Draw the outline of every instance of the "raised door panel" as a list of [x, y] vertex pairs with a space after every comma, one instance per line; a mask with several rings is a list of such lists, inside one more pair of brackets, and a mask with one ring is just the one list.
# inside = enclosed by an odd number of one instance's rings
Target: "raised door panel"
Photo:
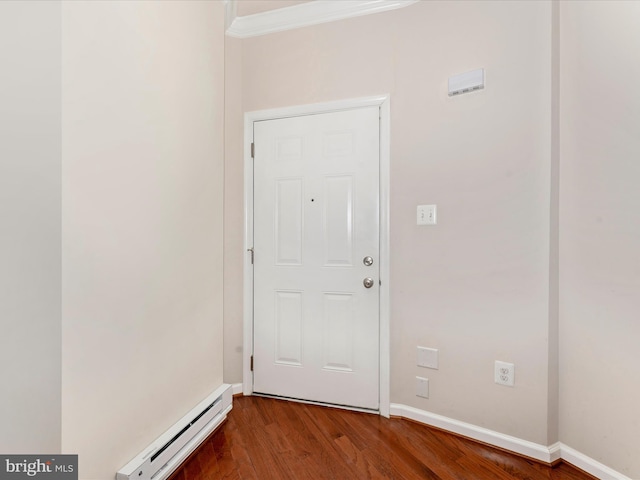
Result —
[[302, 337], [303, 333], [302, 328], [303, 296], [303, 292], [285, 291], [275, 291], [275, 329], [274, 333], [275, 347], [275, 363], [286, 365], [290, 365], [301, 366], [303, 357], [302, 351], [303, 347]]
[[335, 266], [344, 267], [353, 265], [353, 234], [354, 218], [353, 175], [343, 175], [341, 176], [325, 176], [324, 181], [323, 237], [324, 266]]
[[274, 207], [275, 215], [275, 257], [277, 265], [302, 265], [303, 247], [302, 243], [303, 235], [303, 180], [299, 178], [275, 179], [275, 203]]

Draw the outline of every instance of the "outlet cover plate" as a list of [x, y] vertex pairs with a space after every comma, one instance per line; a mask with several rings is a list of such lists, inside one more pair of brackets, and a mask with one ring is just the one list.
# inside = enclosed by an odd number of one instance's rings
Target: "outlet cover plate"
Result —
[[515, 365], [511, 363], [500, 361], [495, 361], [495, 370], [494, 375], [495, 383], [497, 384], [514, 387]]
[[429, 380], [426, 378], [420, 377], [416, 377], [416, 395], [420, 397], [427, 398], [429, 398]]
[[438, 349], [417, 346], [417, 366], [435, 369], [439, 369], [438, 358]]

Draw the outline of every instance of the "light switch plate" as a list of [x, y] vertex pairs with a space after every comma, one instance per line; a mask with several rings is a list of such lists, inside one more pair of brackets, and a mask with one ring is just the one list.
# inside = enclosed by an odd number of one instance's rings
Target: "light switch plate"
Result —
[[437, 225], [437, 205], [418, 205], [417, 208], [417, 225]]

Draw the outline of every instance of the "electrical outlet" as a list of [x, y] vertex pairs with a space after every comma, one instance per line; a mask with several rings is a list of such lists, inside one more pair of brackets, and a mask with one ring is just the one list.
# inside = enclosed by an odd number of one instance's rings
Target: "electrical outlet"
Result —
[[416, 395], [420, 397], [427, 398], [429, 398], [429, 380], [426, 378], [420, 377], [416, 377]]
[[509, 386], [514, 386], [515, 367], [513, 363], [509, 363], [500, 361], [495, 361], [495, 383], [502, 385]]

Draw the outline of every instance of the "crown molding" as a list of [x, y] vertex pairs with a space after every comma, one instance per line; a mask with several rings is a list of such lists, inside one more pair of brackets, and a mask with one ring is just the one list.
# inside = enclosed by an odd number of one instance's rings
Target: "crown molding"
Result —
[[402, 8], [418, 2], [420, 0], [315, 0], [306, 3], [256, 14], [233, 18], [225, 34], [239, 38], [247, 38], [309, 26]]
[[229, 29], [237, 17], [237, 0], [224, 0], [225, 24], [225, 31]]

